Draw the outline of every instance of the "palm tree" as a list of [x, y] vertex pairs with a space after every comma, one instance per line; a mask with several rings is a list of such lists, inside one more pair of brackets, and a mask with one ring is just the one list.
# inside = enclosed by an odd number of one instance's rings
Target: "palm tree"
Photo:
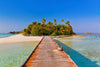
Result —
[[57, 26], [56, 20], [57, 19], [54, 19], [54, 23], [56, 31], [57, 33], [57, 27], [56, 24]]
[[50, 26], [54, 24], [50, 21], [46, 24], [49, 25], [50, 25]]
[[38, 23], [38, 25], [41, 25], [41, 23]]
[[29, 32], [30, 33], [31, 33], [32, 27], [34, 25], [30, 24], [29, 25], [27, 29]]
[[67, 20], [66, 25], [68, 25], [68, 31], [71, 35], [73, 31], [71, 24], [70, 26], [70, 21], [68, 21]]
[[64, 22], [64, 19], [61, 19], [61, 22]]
[[57, 25], [56, 20], [55, 18], [54, 20], [54, 24]]
[[64, 19], [61, 19], [61, 22], [64, 22]]
[[35, 21], [31, 23], [34, 25], [36, 25], [38, 23]]
[[27, 28], [23, 28], [25, 29], [22, 31], [26, 32], [27, 30]]
[[42, 20], [43, 25], [44, 23], [45, 25], [46, 20], [44, 17]]
[[70, 21], [68, 21], [64, 24], [69, 25], [70, 25]]

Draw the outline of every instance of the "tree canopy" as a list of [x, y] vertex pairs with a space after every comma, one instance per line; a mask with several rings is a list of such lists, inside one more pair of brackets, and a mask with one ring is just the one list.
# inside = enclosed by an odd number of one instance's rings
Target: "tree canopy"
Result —
[[61, 22], [64, 22], [64, 19], [61, 19]]
[[43, 25], [44, 23], [45, 25], [46, 20], [44, 17], [42, 20]]
[[[42, 22], [40, 23], [35, 21], [30, 24], [29, 24], [29, 26], [23, 30], [22, 33], [26, 35], [33, 35], [36, 36], [36, 35], [52, 35], [52, 36], [56, 36], [56, 35], [71, 35], [76, 33], [73, 32], [73, 29], [72, 26], [70, 25], [70, 21], [66, 21], [66, 23], [65, 24], [57, 24], [57, 22], [56, 19], [53, 20], [53, 22], [49, 21], [47, 23], [45, 23], [46, 22], [46, 19], [44, 18], [42, 19]], [[62, 20], [64, 22], [64, 19]], [[53, 23], [54, 22], [54, 23]]]

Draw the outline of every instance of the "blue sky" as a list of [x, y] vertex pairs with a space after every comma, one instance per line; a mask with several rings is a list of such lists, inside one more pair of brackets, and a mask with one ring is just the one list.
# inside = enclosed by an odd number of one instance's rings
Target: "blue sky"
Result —
[[65, 19], [65, 21], [69, 20], [70, 21], [72, 26], [73, 26], [73, 30], [76, 32], [85, 33], [85, 32], [100, 33], [100, 0], [0, 0], [0, 33], [5, 33], [11, 31], [18, 31], [22, 30], [26, 27], [33, 21], [41, 22], [42, 18], [46, 18], [48, 22], [49, 20], [53, 21], [53, 19], [57, 19], [57, 23], [58, 23], [62, 24], [61, 19]]

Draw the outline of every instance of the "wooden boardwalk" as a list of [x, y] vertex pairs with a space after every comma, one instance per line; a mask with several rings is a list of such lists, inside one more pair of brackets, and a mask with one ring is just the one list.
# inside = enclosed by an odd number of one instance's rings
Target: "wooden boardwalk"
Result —
[[59, 47], [50, 37], [46, 36], [45, 36], [39, 45], [29, 59], [25, 64], [23, 67], [77, 67], [77, 66], [71, 59], [64, 51], [60, 51], [56, 49]]

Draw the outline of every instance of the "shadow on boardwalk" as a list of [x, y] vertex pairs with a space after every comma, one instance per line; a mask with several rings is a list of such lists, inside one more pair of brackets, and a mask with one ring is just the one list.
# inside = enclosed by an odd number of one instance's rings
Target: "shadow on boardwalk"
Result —
[[77, 67], [100, 67], [100, 66], [96, 64], [98, 62], [96, 61], [92, 61], [81, 54], [73, 49], [69, 47], [61, 42], [57, 40], [54, 41], [60, 46], [62, 46], [64, 51], [69, 55], [70, 55], [70, 56], [74, 62], [79, 66]]

